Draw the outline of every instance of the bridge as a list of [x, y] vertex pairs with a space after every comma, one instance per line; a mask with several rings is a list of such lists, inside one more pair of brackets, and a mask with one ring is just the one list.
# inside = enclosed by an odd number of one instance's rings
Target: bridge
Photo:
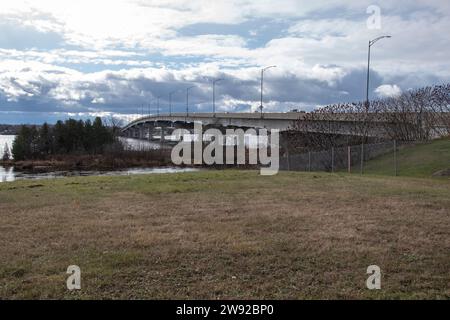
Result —
[[195, 122], [200, 123], [204, 126], [223, 127], [255, 128], [278, 129], [281, 131], [291, 130], [293, 122], [301, 118], [302, 113], [297, 113], [291, 112], [289, 113], [265, 113], [261, 115], [261, 113], [181, 113], [177, 113], [157, 115], [152, 115], [140, 118], [131, 122], [124, 127], [123, 130], [125, 132], [134, 127], [146, 124], [155, 123], [161, 125], [175, 125], [178, 127], [184, 127]]
[[241, 128], [246, 129], [250, 128], [261, 129], [277, 129], [281, 132], [294, 130], [297, 126], [303, 122], [308, 123], [308, 131], [324, 133], [324, 128], [326, 128], [326, 133], [341, 134], [352, 134], [356, 125], [365, 120], [360, 117], [355, 117], [349, 120], [347, 116], [342, 118], [335, 114], [332, 118], [324, 116], [315, 117], [312, 122], [307, 113], [295, 112], [288, 112], [286, 113], [191, 113], [176, 113], [147, 116], [134, 120], [121, 129], [125, 136], [143, 139], [147, 136], [150, 137], [149, 132], [157, 128], [163, 133], [178, 128], [192, 129], [194, 123], [201, 123], [204, 127], [209, 128], [213, 127], [222, 129], [229, 128]]
[[[145, 116], [131, 122], [122, 128], [123, 134], [128, 137], [142, 139], [152, 139], [152, 133], [159, 132], [158, 139], [164, 139], [164, 135], [177, 128], [192, 130], [195, 123], [201, 123], [205, 129], [216, 128], [223, 130], [241, 128], [245, 130], [250, 128], [259, 129], [277, 129], [281, 132], [292, 131], [300, 129], [304, 132], [309, 132], [325, 134], [346, 135], [373, 137], [382, 138], [399, 129], [397, 125], [392, 124], [392, 116], [388, 113], [383, 114], [365, 113], [316, 113], [289, 112], [285, 113], [181, 113], [177, 113]], [[421, 126], [418, 121], [419, 114], [410, 113], [407, 121], [401, 125], [414, 127]]]

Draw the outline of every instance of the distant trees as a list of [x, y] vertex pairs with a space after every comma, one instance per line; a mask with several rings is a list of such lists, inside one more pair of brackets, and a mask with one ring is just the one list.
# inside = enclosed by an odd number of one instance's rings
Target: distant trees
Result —
[[98, 154], [103, 152], [106, 146], [111, 144], [116, 140], [113, 131], [102, 123], [101, 118], [97, 117], [93, 123], [89, 120], [84, 121], [80, 120], [69, 119], [65, 121], [59, 121], [51, 128], [46, 122], [38, 129], [34, 126], [22, 126], [16, 138], [13, 143], [12, 153], [15, 160], [38, 159], [45, 158], [50, 155], [59, 154]]
[[34, 155], [36, 139], [37, 132], [36, 127], [31, 127], [23, 126], [20, 130], [13, 143], [12, 149], [12, 153], [15, 160], [22, 160], [32, 158]]

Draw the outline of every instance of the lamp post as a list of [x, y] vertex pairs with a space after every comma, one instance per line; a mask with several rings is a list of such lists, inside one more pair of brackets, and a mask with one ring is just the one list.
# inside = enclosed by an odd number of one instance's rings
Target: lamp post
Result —
[[157, 99], [157, 116], [159, 116], [160, 104], [160, 97], [162, 96], [159, 96], [155, 99]]
[[175, 92], [176, 94], [176, 91], [173, 91], [169, 93], [169, 114], [171, 117], [172, 113], [172, 96]]
[[371, 51], [371, 47], [378, 41], [384, 38], [390, 38], [392, 37], [388, 35], [384, 35], [369, 41], [368, 48], [368, 60], [367, 73], [366, 92], [366, 110], [368, 113], [370, 104], [369, 99], [369, 90], [370, 72], [370, 67]]
[[213, 115], [215, 118], [215, 112], [216, 114], [215, 107], [215, 87], [216, 83], [221, 81], [225, 79], [216, 79], [212, 81], [213, 85]]
[[269, 67], [262, 68], [261, 71], [261, 89], [260, 95], [261, 93], [260, 102], [261, 118], [263, 115], [263, 90], [264, 72], [267, 70], [271, 68], [275, 68], [277, 66], [267, 66]]
[[187, 88], [186, 89], [186, 116], [190, 115], [189, 114], [189, 91], [195, 87], [196, 86], [191, 86]]

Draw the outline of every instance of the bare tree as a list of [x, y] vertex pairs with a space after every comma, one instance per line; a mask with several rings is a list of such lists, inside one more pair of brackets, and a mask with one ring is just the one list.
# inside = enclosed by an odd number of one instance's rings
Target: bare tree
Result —
[[450, 134], [450, 84], [422, 88], [405, 92], [396, 97], [375, 100], [371, 102], [368, 109], [365, 102], [335, 104], [327, 106], [306, 114], [295, 123], [294, 130], [298, 132], [296, 144], [300, 138], [302, 146], [310, 150], [325, 150], [333, 147], [384, 140], [413, 141], [425, 141]]
[[124, 124], [124, 121], [121, 119], [112, 115], [111, 116], [105, 119], [105, 122], [108, 127], [110, 127], [113, 132], [114, 136], [118, 136], [120, 133], [120, 131]]

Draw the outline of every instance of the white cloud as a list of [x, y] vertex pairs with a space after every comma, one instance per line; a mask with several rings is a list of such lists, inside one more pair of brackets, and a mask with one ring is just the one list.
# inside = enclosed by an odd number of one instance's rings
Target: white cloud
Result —
[[382, 85], [377, 88], [376, 88], [375, 92], [378, 96], [383, 98], [388, 97], [395, 97], [401, 94], [402, 92], [402, 90], [396, 85], [392, 85], [386, 84], [388, 85]]
[[[394, 95], [406, 88], [442, 82], [450, 77], [450, 39], [444, 31], [450, 29], [450, 5], [448, 1], [403, 0], [395, 1], [381, 0], [377, 3], [382, 9], [382, 30], [368, 30], [366, 26], [366, 8], [373, 0], [344, 1], [340, 0], [307, 1], [303, 0], [237, 0], [221, 1], [199, 0], [119, 0], [115, 1], [97, 0], [66, 1], [62, 0], [2, 0], [0, 7], [0, 19], [16, 26], [27, 26], [41, 33], [57, 33], [63, 42], [50, 48], [2, 47], [0, 38], [0, 102], [44, 102], [54, 107], [73, 108], [76, 114], [87, 108], [127, 108], [122, 106], [132, 105], [160, 94], [165, 95], [174, 88], [181, 89], [189, 82], [197, 85], [193, 98], [200, 107], [209, 108], [210, 90], [208, 79], [219, 76], [228, 79], [220, 85], [222, 110], [237, 110], [244, 107], [253, 109], [259, 105], [258, 98], [260, 67], [275, 64], [278, 68], [268, 71], [266, 80], [267, 110], [285, 110], [292, 107], [361, 99], [364, 92], [364, 70], [366, 66], [368, 40], [382, 34], [391, 34], [394, 38], [376, 43], [372, 52], [372, 85], [377, 88], [374, 92], [380, 96]], [[184, 34], [180, 28], [200, 23], [221, 24], [227, 34], [209, 30], [205, 27], [191, 35]], [[229, 27], [253, 20], [256, 25], [246, 24], [248, 30], [237, 31]], [[285, 29], [275, 30], [274, 20], [283, 21]], [[265, 28], [257, 26], [262, 20]]]
[[143, 57], [142, 53], [117, 50], [101, 50], [97, 51], [79, 50], [73, 50], [57, 49], [44, 51], [34, 50], [29, 50], [1, 49], [0, 47], [0, 57], [1, 59], [29, 61], [33, 61], [56, 65], [65, 64], [82, 64], [105, 65], [111, 65], [109, 66], [119, 65], [137, 67], [153, 66], [153, 62], [142, 60], [137, 60], [137, 58]]

